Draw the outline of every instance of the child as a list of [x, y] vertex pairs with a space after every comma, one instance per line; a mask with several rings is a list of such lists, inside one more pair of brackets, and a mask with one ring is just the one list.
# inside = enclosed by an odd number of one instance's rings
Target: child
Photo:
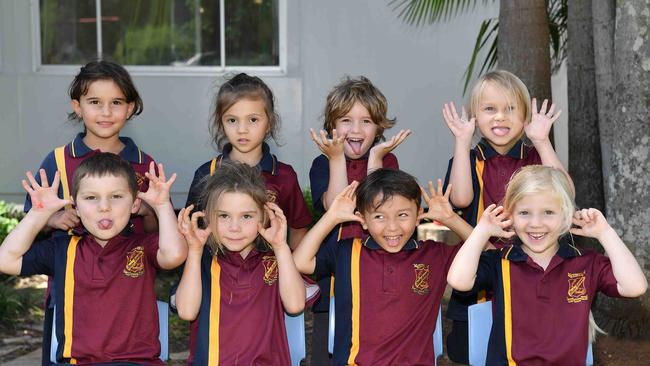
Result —
[[[439, 307], [445, 287], [446, 272], [459, 246], [450, 246], [430, 241], [418, 241], [415, 232], [420, 219], [436, 219], [465, 238], [471, 231], [471, 227], [454, 213], [448, 202], [450, 190], [442, 195], [442, 183], [439, 179], [437, 193], [429, 181], [431, 199], [418, 185], [414, 178], [405, 172], [389, 169], [378, 169], [368, 175], [362, 183], [353, 182], [338, 195], [323, 216], [308, 233], [293, 254], [297, 269], [304, 274], [313, 274], [317, 279], [334, 274], [336, 317], [334, 348], [334, 365], [358, 364], [362, 365], [435, 364], [432, 339]], [[359, 222], [369, 233], [370, 237], [322, 242], [326, 235], [337, 225], [346, 221]], [[420, 199], [423, 192], [430, 209], [425, 215], [420, 205]]]
[[[454, 187], [451, 196], [451, 202], [453, 206], [462, 210], [464, 219], [473, 227], [485, 208], [492, 204], [500, 204], [504, 196], [506, 184], [515, 171], [523, 166], [538, 164], [555, 167], [565, 172], [549, 140], [549, 134], [552, 124], [560, 116], [560, 111], [556, 112], [554, 103], [547, 110], [547, 100], [543, 102], [538, 112], [536, 99], [532, 99], [532, 108], [527, 88], [519, 78], [507, 71], [497, 70], [488, 73], [479, 78], [471, 93], [469, 113], [472, 119], [466, 121], [464, 107], [459, 117], [453, 103], [445, 104], [442, 115], [455, 138], [454, 155], [450, 162], [444, 184], [452, 183]], [[481, 291], [477, 294], [467, 294], [461, 297], [457, 292], [452, 293], [446, 316], [453, 320], [453, 328], [447, 339], [449, 357], [455, 362], [467, 364], [467, 306], [485, 299], [485, 293]], [[476, 125], [482, 138], [474, 148], [470, 150]], [[524, 140], [525, 135], [534, 146], [527, 146]]]
[[[97, 153], [83, 161], [76, 170], [72, 182], [72, 190], [69, 200], [57, 196], [61, 176], [56, 172], [50, 187], [44, 168], [39, 171], [41, 184], [28, 172], [28, 181], [21, 182], [31, 199], [32, 208], [0, 246], [0, 272], [13, 275], [29, 276], [35, 274], [46, 274], [54, 277], [56, 295], [57, 363], [103, 363], [116, 362], [161, 365], [157, 308], [154, 288], [155, 274], [158, 269], [172, 269], [181, 264], [187, 255], [186, 246], [176, 228], [174, 211], [169, 198], [169, 190], [175, 179], [175, 174], [167, 181], [162, 165], [157, 165], [160, 175], [156, 177], [153, 161], [145, 175], [150, 180], [147, 192], [138, 192], [137, 180], [129, 163], [113, 153]], [[72, 204], [85, 230], [72, 236], [60, 235], [32, 244], [33, 240], [52, 215], [68, 204]], [[160, 221], [158, 234], [140, 234], [131, 231], [128, 225], [131, 214], [138, 211], [141, 200], [150, 205]]]
[[[380, 168], [398, 169], [397, 158], [390, 152], [406, 139], [410, 134], [411, 130], [403, 130], [385, 142], [384, 131], [394, 126], [396, 120], [387, 118], [387, 101], [383, 94], [365, 77], [354, 79], [348, 77], [335, 87], [328, 95], [324, 113], [324, 125], [319, 136], [311, 129], [311, 138], [323, 153], [314, 159], [310, 171], [310, 179], [312, 198], [315, 210], [322, 212], [328, 209], [335, 197], [354, 180], [362, 181], [370, 171]], [[330, 277], [325, 277], [319, 283], [321, 290], [321, 296], [314, 306], [314, 325], [312, 362], [327, 363], [327, 352], [328, 296], [330, 289]], [[359, 224], [355, 222], [343, 223], [325, 239], [334, 241], [366, 236]]]
[[241, 162], [260, 169], [265, 182], [270, 200], [278, 205], [286, 215], [289, 228], [289, 243], [293, 249], [307, 231], [307, 227], [312, 221], [294, 170], [290, 165], [282, 163], [272, 154], [265, 140], [271, 136], [276, 142], [281, 123], [274, 107], [274, 96], [269, 87], [259, 78], [239, 73], [222, 85], [217, 93], [211, 127], [214, 142], [223, 153], [200, 166], [196, 171], [189, 192], [186, 206], [194, 205], [199, 211], [203, 209], [198, 201], [203, 189], [204, 178], [217, 172], [223, 161], [231, 160]]
[[[188, 365], [239, 364], [245, 365], [260, 364], [289, 365], [290, 361], [283, 312], [300, 313], [305, 305], [305, 288], [291, 256], [291, 251], [286, 241], [287, 220], [278, 205], [268, 201], [265, 184], [258, 170], [243, 163], [223, 162], [217, 175], [209, 176], [205, 184], [201, 201], [207, 210], [191, 213], [193, 206], [183, 209], [179, 215], [178, 226], [189, 246], [188, 256], [176, 295], [176, 305], [180, 318], [187, 320], [197, 320], [198, 330], [188, 361]], [[204, 218], [207, 226], [204, 230], [198, 227], [198, 217]]]
[[[635, 258], [597, 209], [584, 209], [574, 213], [573, 188], [563, 171], [538, 165], [521, 168], [508, 185], [503, 208], [492, 205], [487, 207], [476, 227], [453, 261], [448, 277], [449, 284], [458, 291], [465, 291], [475, 288], [486, 288], [494, 291], [493, 307], [494, 319], [488, 347], [487, 365], [515, 364], [539, 364], [572, 365], [584, 364], [588, 343], [589, 312], [596, 293], [600, 291], [610, 297], [638, 297], [647, 290], [647, 281]], [[608, 256], [592, 251], [581, 251], [573, 246], [570, 233], [599, 239]], [[482, 253], [485, 241], [492, 236], [501, 236], [501, 226], [512, 225], [514, 232], [504, 236], [514, 236], [511, 245]]]

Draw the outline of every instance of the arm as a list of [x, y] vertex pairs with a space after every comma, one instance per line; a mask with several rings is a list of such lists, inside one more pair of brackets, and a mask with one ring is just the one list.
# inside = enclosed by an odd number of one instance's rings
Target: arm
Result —
[[460, 249], [453, 261], [447, 276], [447, 280], [451, 287], [459, 291], [470, 291], [474, 286], [480, 256], [489, 240], [493, 236], [512, 237], [515, 233], [503, 231], [504, 229], [512, 224], [512, 220], [507, 220], [502, 206], [496, 207], [494, 204], [487, 207], [481, 217], [476, 227]]
[[452, 184], [455, 188], [450, 197], [453, 205], [459, 208], [464, 208], [470, 205], [473, 199], [474, 194], [473, 190], [470, 157], [471, 143], [475, 128], [475, 118], [466, 121], [466, 113], [463, 106], [460, 118], [453, 103], [443, 105], [443, 115], [448, 127], [454, 136], [454, 152], [453, 159], [449, 176], [449, 184]]
[[306, 227], [302, 227], [304, 228], [289, 228], [289, 243], [291, 250], [295, 250], [304, 237], [307, 233], [308, 232], [308, 228]]
[[602, 245], [610, 259], [612, 270], [617, 282], [617, 289], [620, 295], [627, 297], [637, 297], [642, 295], [646, 292], [648, 285], [647, 280], [643, 272], [635, 258], [612, 227], [607, 222], [602, 213], [596, 209], [591, 208], [577, 211], [574, 216], [573, 222], [577, 227], [570, 230], [572, 234], [596, 238]]
[[352, 221], [362, 222], [362, 219], [354, 214], [355, 204], [354, 192], [358, 183], [355, 181], [344, 189], [336, 198], [333, 202], [331, 207], [311, 229], [306, 235], [293, 253], [293, 258], [299, 272], [307, 275], [314, 273], [316, 262], [315, 256], [324, 239], [333, 228], [341, 222]]
[[440, 222], [458, 235], [462, 241], [466, 241], [473, 229], [467, 222], [454, 212], [449, 202], [449, 198], [452, 191], [450, 183], [443, 195], [442, 188], [442, 182], [439, 178], [437, 181], [437, 191], [430, 180], [428, 184], [430, 195], [421, 186], [422, 195], [428, 205], [428, 212], [420, 215], [419, 219], [425, 219]]
[[205, 244], [210, 234], [209, 229], [200, 229], [198, 226], [198, 217], [204, 217], [203, 211], [197, 211], [192, 214], [190, 220], [190, 213], [194, 207], [191, 205], [179, 212], [177, 223], [178, 230], [184, 237], [188, 247], [188, 253], [179, 285], [176, 292], [176, 306], [180, 318], [189, 321], [196, 319], [201, 306], [202, 294], [201, 261]]
[[525, 126], [525, 133], [532, 143], [540, 156], [543, 165], [557, 168], [565, 173], [573, 191], [575, 191], [572, 179], [560, 161], [550, 141], [549, 136], [553, 124], [559, 117], [562, 110], [558, 110], [555, 114], [555, 105], [553, 102], [547, 111], [548, 100], [544, 100], [538, 112], [536, 98], [533, 98], [531, 103], [532, 113], [531, 122]]
[[296, 268], [291, 252], [286, 240], [287, 226], [287, 220], [279, 206], [273, 203], [267, 203], [265, 210], [269, 218], [270, 224], [270, 228], [264, 228], [260, 222], [258, 229], [261, 236], [271, 245], [277, 261], [278, 269], [278, 276], [280, 297], [284, 308], [287, 313], [294, 314], [300, 313], [304, 310], [306, 295], [306, 290], [301, 276]]
[[400, 130], [397, 135], [394, 136], [390, 139], [380, 144], [378, 144], [372, 147], [369, 152], [367, 171], [368, 174], [377, 169], [383, 168], [383, 160], [384, 156], [393, 150], [398, 146], [412, 133], [411, 130]]
[[327, 190], [323, 193], [322, 200], [324, 209], [328, 210], [336, 196], [348, 185], [346, 163], [344, 152], [345, 135], [339, 137], [335, 129], [332, 132], [332, 139], [328, 139], [324, 130], [320, 130], [320, 137], [310, 128], [311, 138], [317, 145], [321, 151], [329, 159], [329, 180]]
[[149, 171], [144, 174], [149, 180], [149, 186], [147, 192], [138, 192], [138, 197], [151, 207], [155, 213], [158, 219], [159, 247], [157, 254], [157, 260], [160, 267], [164, 269], [172, 269], [179, 266], [187, 258], [187, 246], [177, 226], [177, 222], [170, 198], [170, 189], [176, 178], [176, 173], [172, 174], [169, 180], [166, 179], [164, 169], [162, 164], [158, 164], [159, 177], [156, 173], [152, 161], [149, 166]]
[[60, 199], [57, 194], [59, 185], [59, 172], [55, 173], [52, 186], [49, 186], [45, 170], [40, 169], [39, 174], [43, 184], [39, 185], [36, 181], [31, 172], [27, 172], [27, 178], [29, 182], [22, 180], [22, 185], [29, 195], [32, 203], [32, 207], [26, 215], [14, 229], [7, 236], [0, 247], [0, 272], [12, 275], [18, 275], [21, 273], [23, 256], [30, 248], [39, 231], [46, 225], [47, 221], [54, 213], [58, 211], [66, 205], [73, 204], [71, 200]]

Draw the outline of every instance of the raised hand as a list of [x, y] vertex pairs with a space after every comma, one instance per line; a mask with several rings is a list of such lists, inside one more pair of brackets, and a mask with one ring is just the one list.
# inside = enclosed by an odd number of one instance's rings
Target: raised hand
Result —
[[266, 213], [269, 218], [270, 227], [265, 229], [261, 222], [258, 225], [258, 231], [263, 238], [269, 243], [274, 250], [284, 246], [288, 246], [287, 241], [287, 220], [278, 204], [268, 202], [264, 208]]
[[332, 131], [332, 139], [328, 138], [326, 131], [320, 130], [319, 136], [313, 129], [310, 129], [310, 134], [312, 139], [316, 144], [319, 147], [320, 151], [330, 159], [343, 156], [344, 150], [345, 135], [339, 136], [335, 128]]
[[39, 212], [50, 214], [54, 213], [67, 205], [72, 204], [72, 200], [68, 199], [62, 199], [58, 197], [58, 189], [60, 181], [60, 176], [58, 170], [55, 174], [53, 181], [52, 186], [49, 186], [46, 173], [44, 169], [40, 169], [39, 172], [42, 184], [39, 185], [30, 171], [26, 173], [27, 180], [22, 180], [21, 182], [23, 187], [30, 197], [32, 203], [32, 207], [30, 211]]
[[47, 226], [52, 228], [66, 231], [76, 227], [79, 225], [80, 221], [75, 209], [71, 207], [67, 207], [64, 210], [58, 211], [51, 215], [47, 222]]
[[381, 143], [374, 145], [370, 150], [369, 155], [377, 158], [378, 159], [383, 159], [384, 156], [391, 151], [401, 144], [412, 132], [409, 128], [406, 130], [401, 130], [395, 135], [389, 139]]
[[461, 115], [459, 116], [456, 110], [454, 103], [450, 102], [451, 103], [445, 103], [442, 110], [444, 119], [448, 127], [455, 137], [457, 141], [467, 145], [467, 149], [471, 148], [471, 143], [475, 128], [475, 118], [471, 118], [468, 122], [466, 112], [464, 107], [461, 108]]
[[144, 174], [149, 180], [148, 190], [145, 192], [138, 192], [138, 198], [140, 198], [155, 210], [158, 207], [162, 205], [170, 204], [170, 190], [172, 185], [176, 179], [176, 172], [167, 181], [165, 174], [163, 164], [157, 164], [159, 174], [156, 175], [154, 162], [151, 162], [149, 166], [149, 171]]
[[536, 98], [533, 98], [531, 102], [532, 115], [531, 122], [525, 125], [525, 131], [526, 135], [534, 144], [548, 140], [550, 131], [553, 124], [559, 117], [561, 113], [561, 110], [555, 111], [555, 104], [551, 103], [550, 107], [547, 109], [548, 100], [544, 100], [538, 112]]
[[326, 212], [329, 217], [333, 217], [338, 223], [351, 221], [362, 222], [362, 219], [354, 214], [356, 207], [356, 199], [355, 192], [358, 182], [354, 181], [342, 190], [336, 197]]
[[600, 211], [594, 208], [589, 208], [576, 211], [573, 217], [573, 224], [578, 226], [570, 229], [570, 232], [577, 235], [599, 239], [607, 231], [611, 228], [604, 216]]
[[198, 223], [198, 217], [205, 217], [204, 212], [200, 211], [195, 212], [190, 215], [195, 205], [191, 205], [186, 208], [181, 209], [178, 216], [177, 223], [178, 231], [182, 234], [186, 241], [190, 250], [202, 250], [211, 232], [209, 228], [204, 229], [200, 229]]
[[428, 181], [428, 185], [430, 196], [422, 186], [421, 189], [422, 195], [428, 206], [428, 212], [419, 215], [418, 219], [436, 220], [440, 222], [443, 222], [456, 215], [453, 210], [449, 202], [449, 198], [451, 191], [451, 184], [448, 185], [447, 189], [443, 194], [442, 179], [437, 179], [437, 189], [435, 189], [432, 181]]
[[497, 207], [495, 204], [490, 204], [484, 211], [475, 229], [476, 230], [484, 230], [492, 237], [498, 237], [509, 238], [516, 234], [515, 233], [507, 230], [512, 224], [512, 219], [508, 218], [508, 214], [501, 205]]

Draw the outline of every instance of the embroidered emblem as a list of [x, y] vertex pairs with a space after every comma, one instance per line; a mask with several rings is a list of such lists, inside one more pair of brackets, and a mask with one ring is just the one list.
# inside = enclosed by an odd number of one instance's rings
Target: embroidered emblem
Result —
[[430, 292], [428, 279], [429, 275], [429, 265], [423, 264], [413, 264], [414, 269], [415, 273], [415, 281], [412, 287], [413, 292], [419, 295], [424, 295]]
[[137, 246], [128, 252], [126, 256], [126, 264], [123, 273], [127, 276], [134, 278], [139, 277], [144, 274], [144, 248], [141, 246]]
[[146, 179], [141, 173], [137, 172], [135, 172], [135, 174], [137, 185], [140, 189], [142, 187]]
[[262, 262], [264, 269], [264, 276], [263, 280], [267, 285], [271, 285], [277, 281], [278, 277], [278, 270], [277, 259], [273, 256], [265, 256], [262, 258]]
[[276, 203], [277, 199], [277, 194], [275, 191], [267, 189], [266, 192], [267, 199], [269, 202]]
[[584, 271], [579, 273], [567, 273], [568, 277], [568, 283], [569, 285], [567, 295], [567, 303], [576, 303], [588, 300], [587, 290], [585, 286], [585, 282], [586, 278]]

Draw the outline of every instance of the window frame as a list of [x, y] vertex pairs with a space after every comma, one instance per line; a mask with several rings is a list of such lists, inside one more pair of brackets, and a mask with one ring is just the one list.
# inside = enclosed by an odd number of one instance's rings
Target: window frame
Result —
[[[222, 75], [234, 72], [248, 72], [263, 76], [282, 76], [287, 75], [287, 9], [287, 0], [278, 0], [278, 20], [279, 66], [225, 66], [225, 57], [221, 57], [221, 66], [178, 66], [130, 65], [123, 65], [133, 76], [207, 76]], [[33, 72], [50, 75], [73, 75], [77, 73], [82, 64], [67, 64], [63, 65], [43, 64], [41, 51], [40, 0], [30, 0], [31, 7]], [[225, 0], [219, 0], [220, 12], [220, 42], [221, 54], [227, 57], [225, 41]], [[97, 13], [100, 14], [100, 8], [96, 5]], [[94, 0], [97, 4], [101, 4], [101, 0]], [[101, 36], [101, 32], [98, 32], [98, 40]]]

